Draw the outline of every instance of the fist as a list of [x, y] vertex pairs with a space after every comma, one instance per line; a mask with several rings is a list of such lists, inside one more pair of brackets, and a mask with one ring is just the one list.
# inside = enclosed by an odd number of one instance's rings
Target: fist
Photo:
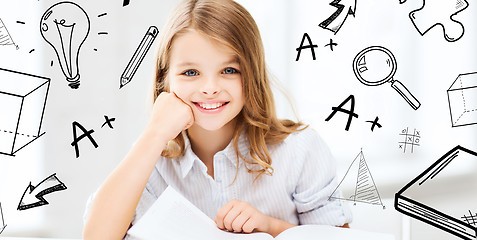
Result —
[[223, 230], [227, 230], [233, 232], [240, 232], [249, 233], [258, 231], [261, 232], [268, 232], [270, 227], [270, 221], [271, 217], [269, 217], [253, 207], [253, 206], [246, 202], [234, 199], [230, 201], [221, 208], [217, 213], [215, 221], [218, 227]]
[[158, 132], [161, 136], [163, 138], [170, 140], [174, 139], [180, 132], [192, 126], [194, 122], [194, 118], [193, 113], [191, 107], [187, 104], [174, 93], [162, 92], [157, 98], [154, 103], [152, 115], [148, 128], [153, 131]]

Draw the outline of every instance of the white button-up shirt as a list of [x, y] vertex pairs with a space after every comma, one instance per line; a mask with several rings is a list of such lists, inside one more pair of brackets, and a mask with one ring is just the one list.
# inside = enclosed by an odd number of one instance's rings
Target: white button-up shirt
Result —
[[[160, 157], [150, 177], [139, 202], [132, 222], [132, 226], [140, 219], [154, 202], [169, 185], [173, 187], [213, 220], [218, 210], [230, 200], [235, 199], [248, 202], [257, 209], [267, 215], [295, 224], [320, 224], [340, 226], [351, 221], [351, 212], [346, 204], [341, 201], [329, 197], [334, 193], [333, 197], [340, 197], [340, 190], [336, 191], [337, 185], [335, 161], [325, 143], [314, 130], [310, 128], [291, 134], [281, 143], [275, 146], [269, 147], [274, 171], [272, 176], [264, 174], [254, 182], [256, 175], [249, 173], [242, 160], [237, 161], [235, 149], [231, 143], [223, 150], [216, 153], [213, 158], [214, 178], [207, 174], [207, 167], [192, 151], [187, 134], [183, 134], [185, 141], [185, 155], [176, 159]], [[247, 137], [242, 134], [239, 139], [239, 151], [245, 156], [250, 156]], [[234, 181], [237, 170], [239, 166], [237, 177]]]

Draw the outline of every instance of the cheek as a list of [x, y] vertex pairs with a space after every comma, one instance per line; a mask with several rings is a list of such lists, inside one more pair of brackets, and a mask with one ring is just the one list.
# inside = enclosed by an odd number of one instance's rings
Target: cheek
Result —
[[186, 82], [175, 79], [171, 79], [171, 81], [169, 81], [169, 88], [170, 92], [174, 92], [178, 97], [185, 101], [186, 100], [187, 100], [192, 93], [193, 92], [193, 88], [191, 85], [191, 84], [186, 83]]

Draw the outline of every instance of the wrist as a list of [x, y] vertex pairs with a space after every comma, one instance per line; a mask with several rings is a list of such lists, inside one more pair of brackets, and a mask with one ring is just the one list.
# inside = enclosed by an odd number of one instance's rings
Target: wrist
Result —
[[266, 232], [275, 237], [281, 233], [282, 232], [292, 227], [296, 226], [298, 226], [287, 222], [280, 219], [274, 218], [269, 216], [270, 221], [269, 219], [268, 229]]

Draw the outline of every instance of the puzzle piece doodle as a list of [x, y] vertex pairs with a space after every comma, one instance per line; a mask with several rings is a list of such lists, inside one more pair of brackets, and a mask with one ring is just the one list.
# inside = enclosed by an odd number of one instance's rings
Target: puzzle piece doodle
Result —
[[467, 8], [469, 4], [466, 0], [438, 0], [430, 1], [426, 6], [426, 0], [423, 0], [423, 6], [419, 9], [412, 11], [409, 16], [418, 32], [422, 35], [426, 34], [431, 29], [437, 25], [442, 26], [445, 39], [449, 42], [453, 42], [459, 40], [464, 34], [464, 27], [462, 23], [453, 19], [455, 15]]

